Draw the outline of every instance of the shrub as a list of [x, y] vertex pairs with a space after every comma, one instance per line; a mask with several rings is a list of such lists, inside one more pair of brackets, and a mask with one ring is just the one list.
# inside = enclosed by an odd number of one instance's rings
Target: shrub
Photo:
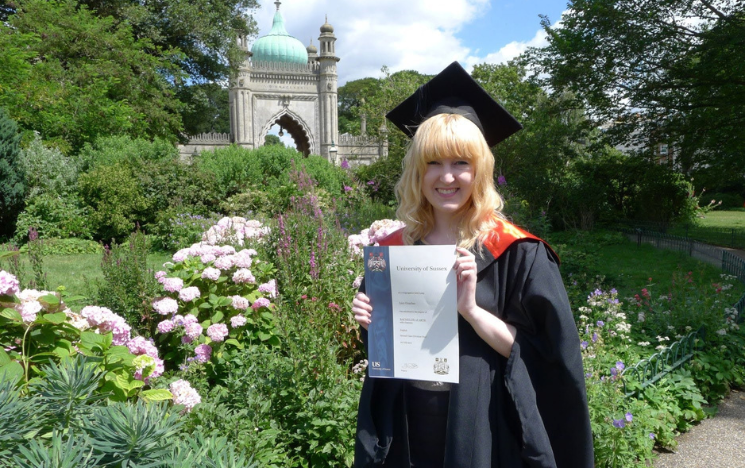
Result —
[[218, 216], [204, 216], [197, 214], [192, 214], [183, 212], [176, 208], [172, 208], [158, 214], [157, 224], [153, 227], [151, 231], [155, 237], [156, 247], [161, 250], [173, 252], [190, 246], [201, 241], [202, 234], [218, 221]]
[[136, 224], [152, 204], [145, 196], [136, 176], [130, 167], [122, 163], [117, 163], [110, 166], [100, 166], [79, 177], [80, 193], [84, 201], [90, 208], [89, 218], [91, 227], [98, 239], [121, 239], [136, 229]]
[[718, 203], [721, 202], [720, 209], [735, 208], [740, 208], [745, 206], [745, 198], [739, 194], [735, 193], [705, 193], [699, 196], [699, 203], [703, 205], [707, 205], [712, 202]]
[[16, 218], [23, 205], [23, 198], [26, 190], [23, 178], [23, 173], [20, 168], [20, 144], [21, 136], [16, 122], [10, 118], [4, 109], [0, 107], [0, 238], [13, 234]]
[[152, 303], [152, 309], [163, 318], [157, 326], [159, 343], [169, 361], [175, 364], [206, 364], [214, 376], [219, 373], [219, 368], [234, 355], [236, 350], [249, 343], [263, 343], [270, 346], [279, 345], [274, 315], [275, 306], [270, 299], [275, 299], [278, 293], [272, 264], [261, 260], [254, 249], [243, 249], [237, 252], [235, 248], [226, 244], [241, 245], [264, 234], [261, 223], [234, 218], [225, 218], [205, 234], [205, 242], [180, 250], [173, 255], [173, 263], [166, 264], [166, 270], [157, 274], [163, 290], [162, 296]]
[[87, 218], [87, 211], [83, 206], [82, 202], [75, 194], [67, 194], [59, 195], [52, 193], [42, 193], [28, 199], [24, 210], [19, 214], [14, 238], [16, 242], [22, 243], [28, 239], [28, 233], [31, 228], [36, 229], [42, 238], [73, 238], [90, 239], [93, 234]]
[[157, 296], [159, 291], [159, 286], [153, 275], [153, 271], [147, 267], [147, 256], [150, 247], [147, 238], [140, 230], [131, 234], [127, 242], [123, 244], [112, 243], [110, 247], [105, 248], [101, 265], [104, 280], [97, 280], [97, 292], [94, 299], [97, 304], [104, 306], [120, 314], [141, 333], [146, 336], [152, 336], [154, 332], [154, 323], [151, 306], [153, 298]]
[[63, 196], [76, 190], [78, 170], [74, 161], [64, 155], [56, 148], [49, 148], [44, 145], [39, 134], [37, 132], [33, 139], [26, 148], [22, 150], [19, 160], [19, 166], [23, 173], [26, 186], [26, 197], [31, 198], [43, 194], [49, 194], [53, 196]]
[[87, 172], [102, 166], [106, 166], [139, 164], [150, 161], [167, 161], [171, 162], [178, 159], [179, 155], [178, 150], [168, 141], [156, 138], [152, 141], [140, 138], [132, 138], [128, 136], [109, 136], [97, 138], [93, 144], [87, 143], [78, 155], [78, 163], [81, 169]]

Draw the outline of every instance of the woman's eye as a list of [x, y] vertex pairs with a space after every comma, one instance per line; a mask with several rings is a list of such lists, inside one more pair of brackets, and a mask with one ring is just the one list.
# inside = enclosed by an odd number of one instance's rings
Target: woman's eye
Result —
[[440, 162], [438, 161], [431, 161], [426, 164], [430, 165], [440, 165]]
[[469, 162], [465, 160], [460, 160], [455, 162], [456, 165], [469, 165]]

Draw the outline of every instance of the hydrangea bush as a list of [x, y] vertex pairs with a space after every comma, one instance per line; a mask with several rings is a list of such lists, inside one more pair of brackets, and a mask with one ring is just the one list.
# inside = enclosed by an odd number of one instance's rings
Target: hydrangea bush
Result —
[[379, 245], [379, 241], [396, 231], [406, 226], [402, 221], [387, 219], [374, 221], [369, 228], [362, 230], [359, 234], [355, 234], [348, 236], [348, 241], [349, 247], [354, 256], [358, 257], [362, 256], [364, 246], [375, 246]]
[[246, 342], [263, 343], [273, 346], [280, 345], [273, 313], [278, 292], [272, 264], [259, 258], [256, 250], [249, 248], [238, 250], [230, 244], [241, 246], [251, 241], [260, 241], [269, 231], [259, 222], [236, 217], [224, 218], [204, 233], [202, 242], [176, 252], [172, 258], [173, 262], [165, 265], [165, 270], [157, 272], [156, 277], [163, 287], [163, 296], [156, 299], [152, 305], [155, 312], [161, 319], [157, 325], [158, 343], [164, 349], [166, 360], [187, 366], [191, 363], [207, 363], [222, 359], [230, 347], [241, 348]]
[[123, 318], [105, 307], [91, 306], [83, 307], [80, 313], [75, 313], [66, 305], [60, 292], [40, 291], [29, 289], [21, 290], [15, 276], [0, 270], [0, 358], [0, 375], [21, 380], [27, 387], [30, 380], [38, 375], [38, 367], [52, 360], [60, 360], [79, 355], [87, 356], [89, 361], [97, 364], [103, 375], [100, 391], [113, 401], [123, 401], [136, 396], [151, 401], [172, 399], [172, 393], [162, 389], [144, 389], [164, 372], [164, 364], [152, 340], [132, 335], [132, 329]]

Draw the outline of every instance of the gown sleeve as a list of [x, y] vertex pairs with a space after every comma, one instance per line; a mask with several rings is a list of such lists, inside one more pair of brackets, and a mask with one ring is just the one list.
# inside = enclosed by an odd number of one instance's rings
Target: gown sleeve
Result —
[[593, 446], [578, 333], [559, 271], [557, 257], [541, 242], [526, 241], [514, 244], [510, 252], [512, 259], [506, 268], [508, 297], [504, 305], [504, 320], [517, 328], [517, 335], [504, 372], [505, 385], [515, 405], [522, 429], [523, 459], [530, 467], [589, 468], [593, 466]]

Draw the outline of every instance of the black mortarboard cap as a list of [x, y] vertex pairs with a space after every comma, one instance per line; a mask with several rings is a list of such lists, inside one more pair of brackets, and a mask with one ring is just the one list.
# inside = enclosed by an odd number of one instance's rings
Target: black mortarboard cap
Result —
[[522, 128], [521, 124], [486, 92], [466, 71], [456, 60], [428, 82], [417, 89], [418, 90], [385, 116], [407, 135], [412, 138], [421, 122], [437, 114], [450, 113], [463, 115], [479, 127], [490, 147], [502, 141]]

